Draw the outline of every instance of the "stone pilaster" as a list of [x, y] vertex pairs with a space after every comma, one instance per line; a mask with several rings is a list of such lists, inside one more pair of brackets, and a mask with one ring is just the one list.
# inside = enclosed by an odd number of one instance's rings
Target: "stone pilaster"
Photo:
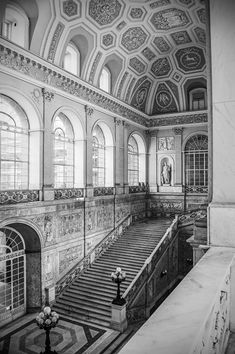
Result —
[[175, 135], [175, 163], [176, 167], [175, 176], [175, 186], [182, 186], [183, 182], [182, 169], [182, 143], [183, 127], [176, 127], [178, 128], [174, 128], [173, 131]]
[[86, 197], [92, 197], [93, 195], [93, 181], [92, 162], [93, 162], [92, 155], [92, 127], [93, 123], [92, 118], [94, 111], [92, 107], [86, 105], [84, 108], [85, 108], [86, 122], [86, 144], [85, 151], [86, 149], [85, 158], [85, 181], [86, 193]]
[[54, 93], [43, 88], [42, 90], [43, 100], [43, 123], [44, 127], [43, 138], [43, 175], [42, 177], [43, 181], [42, 186], [43, 194], [42, 196], [43, 200], [54, 200], [54, 179], [53, 162], [52, 164], [53, 158], [53, 138], [51, 125], [51, 121], [50, 117], [47, 117], [47, 109], [49, 112], [48, 106], [54, 98]]

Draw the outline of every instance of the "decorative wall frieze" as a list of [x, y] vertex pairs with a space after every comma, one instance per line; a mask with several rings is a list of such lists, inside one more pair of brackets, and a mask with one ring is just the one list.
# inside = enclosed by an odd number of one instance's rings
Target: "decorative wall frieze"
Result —
[[15, 191], [2, 191], [0, 194], [0, 205], [9, 204], [14, 204], [32, 202], [39, 201], [39, 190], [17, 190]]
[[129, 193], [147, 193], [149, 190], [148, 185], [146, 185], [143, 183], [139, 183], [139, 185], [135, 186], [129, 186]]
[[177, 125], [188, 124], [207, 123], [208, 121], [208, 117], [207, 113], [190, 113], [192, 114], [182, 115], [178, 114], [174, 116], [169, 117], [169, 116], [158, 118], [152, 118], [147, 121], [147, 126], [150, 127], [166, 126]]
[[[121, 116], [127, 120], [147, 128], [160, 126], [205, 123], [207, 122], [207, 113], [191, 113], [187, 115], [176, 114], [174, 117], [149, 118], [145, 113], [139, 113], [130, 106], [117, 99], [100, 92], [100, 90], [93, 87], [78, 78], [74, 82], [74, 77], [70, 79], [70, 74], [57, 67], [43, 59], [35, 56], [22, 48], [19, 48], [12, 43], [10, 44], [2, 39], [2, 43], [0, 46], [0, 65], [8, 68], [14, 70], [15, 73], [23, 74], [37, 81], [51, 86], [51, 89], [60, 90], [79, 98], [115, 114]], [[132, 87], [135, 81], [133, 79], [130, 86]], [[126, 99], [128, 99], [130, 91], [131, 91], [129, 86], [129, 91]], [[49, 92], [48, 88], [45, 92]]]
[[114, 193], [113, 187], [95, 187], [94, 190], [94, 196], [98, 196], [113, 195]]
[[80, 198], [84, 196], [83, 189], [81, 188], [72, 188], [70, 189], [55, 189], [54, 192], [54, 196], [56, 200], [64, 199], [79, 198]]

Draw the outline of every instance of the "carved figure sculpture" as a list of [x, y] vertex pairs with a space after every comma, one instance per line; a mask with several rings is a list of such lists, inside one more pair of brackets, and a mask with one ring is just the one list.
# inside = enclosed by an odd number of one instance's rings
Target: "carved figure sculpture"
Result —
[[161, 178], [162, 185], [163, 184], [170, 184], [171, 180], [171, 167], [166, 163], [168, 162], [164, 162], [162, 169]]

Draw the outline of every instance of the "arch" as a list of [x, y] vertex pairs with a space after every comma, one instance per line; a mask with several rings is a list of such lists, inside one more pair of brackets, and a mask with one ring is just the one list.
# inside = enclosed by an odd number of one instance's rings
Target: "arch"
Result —
[[182, 144], [182, 151], [185, 151], [185, 147], [188, 141], [193, 137], [197, 135], [206, 135], [204, 136], [208, 137], [207, 131], [203, 130], [197, 130], [196, 132], [192, 132], [185, 137]]
[[54, 171], [54, 184], [55, 188], [74, 188], [74, 131], [71, 123], [68, 117], [62, 113], [53, 118], [53, 126], [52, 130], [54, 135], [53, 140], [54, 144], [53, 145], [54, 159], [53, 157]]
[[103, 68], [107, 68], [109, 70], [111, 79], [110, 92], [108, 93], [114, 93], [115, 89], [115, 85], [117, 82], [119, 76], [123, 68], [124, 60], [120, 56], [115, 53], [109, 54], [111, 55], [106, 56], [103, 62], [97, 78], [96, 85], [99, 86], [100, 78]]
[[140, 132], [133, 132], [129, 135], [128, 140], [128, 181], [129, 185], [137, 185], [141, 183], [146, 183], [146, 143], [144, 139], [139, 133]]
[[0, 224], [0, 229], [9, 229], [14, 231], [22, 237], [25, 248], [26, 262], [26, 311], [31, 312], [37, 310], [41, 307], [42, 301], [42, 280], [41, 247], [43, 238], [41, 230], [32, 222], [28, 220], [21, 218], [9, 218], [3, 220]]
[[[23, 168], [24, 172], [20, 172], [19, 179], [20, 183], [15, 183], [18, 179], [14, 179], [14, 187], [9, 184], [9, 188], [7, 186], [3, 189], [37, 189], [40, 188], [40, 165], [41, 153], [40, 149], [41, 139], [41, 134], [40, 130], [41, 126], [41, 118], [38, 112], [34, 108], [30, 101], [16, 90], [8, 88], [10, 86], [0, 86], [0, 98], [1, 112], [10, 115], [15, 122], [16, 130], [15, 141], [21, 148], [23, 158], [21, 158], [21, 165], [19, 165], [19, 160], [18, 153], [15, 149], [16, 160], [15, 158], [15, 163]], [[18, 143], [20, 138], [23, 143]], [[14, 158], [9, 156], [8, 160]], [[21, 134], [18, 128], [22, 129]], [[12, 129], [11, 135], [14, 133]], [[10, 135], [10, 131], [6, 134]], [[25, 176], [23, 183], [23, 176]], [[26, 137], [23, 137], [24, 133]], [[19, 136], [18, 140], [17, 133]], [[17, 98], [17, 101], [14, 99]]]
[[[54, 114], [52, 120], [52, 127], [54, 121], [57, 116], [63, 116], [67, 118], [71, 124], [73, 131], [73, 144], [74, 158], [73, 187], [75, 188], [80, 187], [84, 187], [84, 182], [85, 180], [84, 175], [85, 167], [84, 169], [85, 159], [84, 157], [85, 153], [85, 131], [84, 124], [80, 116], [77, 111], [70, 107], [66, 106], [61, 106]], [[52, 130], [52, 135], [54, 140], [53, 128]]]
[[207, 192], [208, 180], [208, 136], [204, 131], [201, 135], [198, 131], [197, 133], [192, 134], [185, 140], [184, 145], [184, 183], [186, 187], [186, 191], [196, 193], [203, 193]]
[[84, 79], [85, 79], [85, 68], [88, 63], [88, 59], [92, 51], [94, 50], [95, 44], [94, 36], [86, 29], [82, 26], [76, 26], [76, 27], [72, 29], [70, 28], [66, 39], [63, 44], [62, 49], [60, 53], [58, 52], [59, 59], [58, 61], [60, 66], [62, 66], [63, 59], [65, 55], [66, 49], [69, 43], [72, 43], [79, 52], [80, 54], [80, 77]]
[[99, 79], [99, 88], [109, 93], [111, 93], [111, 73], [107, 66], [104, 66], [101, 71], [101, 73]]
[[114, 176], [113, 175], [114, 171], [113, 170], [113, 138], [112, 133], [110, 127], [106, 123], [102, 121], [97, 121], [94, 125], [92, 129], [93, 145], [93, 185], [96, 187], [108, 187], [113, 186], [113, 180]]
[[186, 110], [190, 111], [190, 92], [192, 92], [194, 90], [198, 90], [202, 89], [205, 94], [205, 110], [207, 107], [207, 93], [206, 95], [207, 87], [207, 83], [205, 78], [201, 77], [202, 78], [192, 78], [187, 80], [184, 84], [183, 89], [184, 93], [185, 103]]
[[62, 65], [64, 69], [73, 74], [77, 76], [80, 76], [80, 52], [77, 47], [72, 43], [74, 42], [69, 42], [66, 49], [65, 54]]

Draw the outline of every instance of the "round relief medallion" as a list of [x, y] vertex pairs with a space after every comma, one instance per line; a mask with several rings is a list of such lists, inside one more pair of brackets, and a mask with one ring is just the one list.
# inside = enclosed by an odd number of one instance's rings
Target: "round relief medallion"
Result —
[[145, 88], [143, 88], [139, 90], [136, 95], [136, 100], [138, 105], [140, 105], [145, 101], [147, 93], [147, 89]]
[[163, 108], [165, 108], [169, 106], [172, 102], [172, 97], [170, 93], [166, 91], [160, 91], [156, 96], [156, 101], [159, 106]]
[[194, 52], [188, 52], [190, 53], [185, 53], [181, 56], [180, 60], [182, 65], [185, 69], [196, 69], [201, 66], [201, 57], [198, 53]]

